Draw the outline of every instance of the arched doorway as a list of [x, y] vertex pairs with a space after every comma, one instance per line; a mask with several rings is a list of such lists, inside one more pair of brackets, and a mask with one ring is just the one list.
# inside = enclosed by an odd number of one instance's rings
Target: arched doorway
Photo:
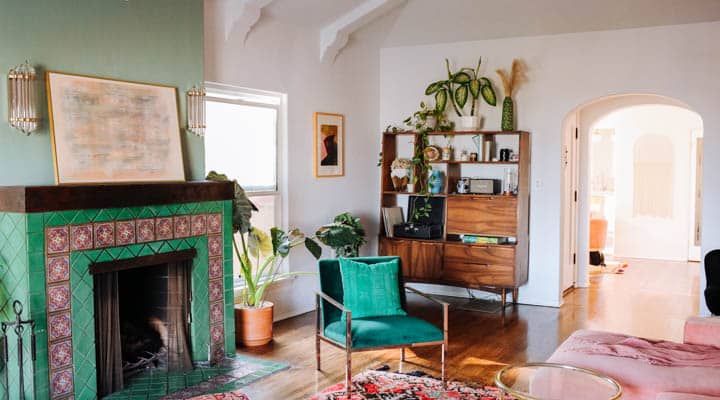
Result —
[[[657, 95], [628, 94], [600, 98], [577, 107], [568, 114], [563, 123], [563, 142], [561, 268], [561, 288], [565, 290], [571, 287], [588, 287], [589, 281], [590, 219], [599, 212], [607, 214], [608, 205], [614, 207], [607, 225], [610, 250], [632, 257], [666, 259], [699, 259], [699, 228], [701, 209], [700, 198], [702, 135], [702, 118], [679, 100]], [[653, 122], [653, 118], [678, 122], [670, 128]], [[611, 178], [596, 171], [603, 168], [617, 171]], [[663, 234], [664, 243], [655, 236]], [[617, 194], [624, 194], [619, 201]]]

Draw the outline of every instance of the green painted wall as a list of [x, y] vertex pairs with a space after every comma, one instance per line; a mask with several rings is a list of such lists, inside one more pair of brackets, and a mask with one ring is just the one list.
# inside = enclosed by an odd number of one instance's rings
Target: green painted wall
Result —
[[[181, 126], [184, 125], [185, 91], [194, 84], [203, 82], [203, 0], [0, 0], [0, 185], [34, 185], [54, 183], [51, 143], [46, 111], [41, 129], [28, 137], [7, 125], [7, 70], [27, 59], [33, 64], [48, 70], [171, 85], [178, 88], [181, 114]], [[202, 139], [184, 131], [180, 134], [183, 140], [186, 176], [190, 181], [204, 178], [204, 149]]]

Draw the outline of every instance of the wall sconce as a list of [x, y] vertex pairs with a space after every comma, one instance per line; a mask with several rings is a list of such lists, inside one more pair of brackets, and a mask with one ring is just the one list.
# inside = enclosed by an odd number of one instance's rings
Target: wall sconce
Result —
[[37, 77], [36, 70], [26, 61], [25, 63], [10, 69], [8, 73], [8, 120], [10, 126], [19, 130], [28, 135], [34, 131], [39, 127], [40, 118], [38, 108]]
[[187, 97], [187, 129], [198, 136], [202, 137], [205, 135], [206, 125], [206, 114], [205, 110], [206, 100], [206, 91], [204, 85], [198, 85], [193, 87], [186, 93]]

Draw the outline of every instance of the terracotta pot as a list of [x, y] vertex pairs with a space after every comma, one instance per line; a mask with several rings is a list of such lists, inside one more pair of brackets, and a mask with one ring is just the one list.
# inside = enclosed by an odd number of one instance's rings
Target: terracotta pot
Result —
[[235, 316], [236, 344], [251, 347], [264, 345], [270, 342], [273, 337], [273, 316], [274, 304], [266, 301], [261, 308], [248, 308], [237, 305], [235, 307]]

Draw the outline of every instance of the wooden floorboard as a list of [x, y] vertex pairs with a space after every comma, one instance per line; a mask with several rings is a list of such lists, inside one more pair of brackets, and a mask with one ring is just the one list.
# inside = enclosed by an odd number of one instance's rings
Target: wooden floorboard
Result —
[[[450, 378], [481, 383], [491, 383], [493, 375], [504, 365], [529, 361], [543, 361], [550, 356], [557, 346], [574, 331], [581, 328], [606, 330], [658, 339], [682, 341], [682, 323], [686, 317], [697, 313], [699, 265], [695, 263], [681, 263], [638, 260], [628, 260], [630, 266], [624, 275], [592, 275], [590, 288], [571, 290], [565, 298], [565, 304], [560, 308], [519, 305], [508, 309], [504, 321], [501, 315], [451, 309], [450, 316], [448, 374]], [[323, 372], [315, 371], [314, 340], [314, 315], [310, 313], [279, 322], [275, 327], [275, 340], [271, 344], [253, 349], [242, 348], [238, 351], [251, 356], [283, 362], [291, 365], [289, 369], [259, 381], [242, 390], [253, 400], [307, 399], [321, 389], [342, 381], [344, 372], [344, 352], [323, 343]], [[395, 370], [401, 367], [406, 371], [422, 370], [439, 377], [440, 357], [439, 347], [407, 350], [408, 362], [399, 366], [399, 349], [353, 354], [353, 374], [384, 364]], [[410, 295], [408, 301], [411, 314], [421, 316], [434, 323], [441, 323], [441, 309], [434, 304], [420, 297]]]

